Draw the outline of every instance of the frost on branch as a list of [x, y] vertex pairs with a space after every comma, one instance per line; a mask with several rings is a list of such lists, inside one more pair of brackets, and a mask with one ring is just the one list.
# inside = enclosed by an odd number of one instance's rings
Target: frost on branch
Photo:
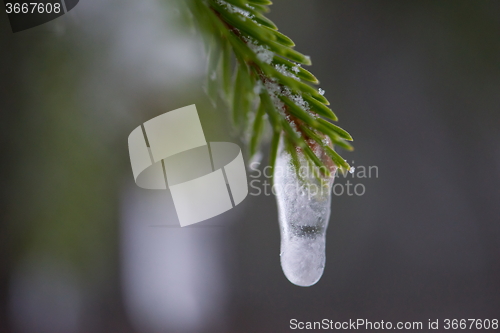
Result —
[[245, 41], [247, 45], [256, 55], [259, 60], [267, 64], [271, 63], [274, 57], [274, 52], [270, 51], [267, 46], [263, 46], [250, 37], [246, 36], [242, 36], [243, 40]]

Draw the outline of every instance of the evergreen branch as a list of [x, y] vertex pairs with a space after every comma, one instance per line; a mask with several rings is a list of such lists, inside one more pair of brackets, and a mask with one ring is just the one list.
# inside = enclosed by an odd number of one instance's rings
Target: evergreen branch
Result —
[[283, 140], [283, 147], [290, 153], [293, 163], [298, 171], [300, 163], [298, 153], [321, 174], [328, 177], [334, 165], [344, 172], [351, 167], [334, 149], [335, 145], [348, 150], [354, 149], [347, 141], [353, 140], [348, 132], [330, 122], [339, 120], [334, 112], [328, 107], [329, 101], [323, 96], [324, 91], [316, 89], [309, 84], [319, 84], [317, 77], [300, 66], [312, 64], [309, 57], [293, 49], [295, 45], [291, 39], [278, 31], [276, 25], [263, 14], [268, 12], [271, 1], [265, 0], [189, 0], [188, 5], [192, 14], [191, 21], [197, 22], [201, 31], [207, 32], [209, 43], [208, 77], [207, 92], [214, 104], [220, 99], [232, 109], [234, 127], [243, 130], [250, 127], [249, 151], [251, 157], [257, 152], [262, 136], [264, 125], [268, 118], [273, 133], [270, 150], [269, 165], [274, 168], [280, 141]]

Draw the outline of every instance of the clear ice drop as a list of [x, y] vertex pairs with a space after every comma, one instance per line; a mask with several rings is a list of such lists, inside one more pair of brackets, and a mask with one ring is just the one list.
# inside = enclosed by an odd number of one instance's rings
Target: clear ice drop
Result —
[[[325, 237], [330, 215], [331, 191], [335, 170], [334, 165], [330, 168], [332, 176], [327, 179], [323, 178], [322, 184], [315, 176], [301, 153], [297, 153], [300, 166], [299, 170], [301, 178], [297, 176], [296, 168], [292, 162], [292, 157], [282, 145], [279, 150], [276, 162], [274, 176], [274, 183], [278, 207], [281, 242], [281, 251], [280, 256], [282, 269], [289, 281], [296, 285], [305, 287], [313, 285], [318, 282], [322, 275], [325, 265]], [[323, 151], [316, 154], [322, 159]]]

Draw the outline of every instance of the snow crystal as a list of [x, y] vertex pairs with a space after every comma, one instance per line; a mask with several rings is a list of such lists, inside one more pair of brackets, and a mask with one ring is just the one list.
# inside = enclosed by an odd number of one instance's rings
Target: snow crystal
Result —
[[309, 110], [309, 105], [300, 95], [296, 94], [291, 94], [290, 97], [295, 103], [297, 105], [303, 109], [307, 111]]
[[283, 108], [284, 110], [284, 104], [279, 97], [282, 94], [280, 86], [274, 81], [270, 79], [264, 82], [264, 85], [269, 94], [275, 108], [284, 116], [287, 116], [284, 113]]
[[254, 40], [252, 38], [244, 36], [243, 38], [249, 47], [256, 55], [259, 60], [267, 64], [270, 64], [273, 59], [274, 55], [274, 52], [270, 51], [267, 47], [268, 46], [263, 46], [259, 44]]
[[275, 107], [280, 113], [290, 124], [292, 128], [296, 132], [299, 137], [301, 134], [294, 122], [292, 122], [289, 114], [285, 112], [285, 105], [278, 96], [286, 96], [291, 100], [298, 106], [309, 113], [313, 118], [318, 116], [310, 111], [310, 107], [307, 101], [304, 100], [301, 95], [295, 94], [287, 87], [279, 85], [276, 81], [270, 79], [265, 81], [264, 85], [268, 92]]
[[255, 86], [254, 84], [253, 90], [254, 94], [256, 94], [257, 95], [261, 93], [263, 86], [260, 80], [257, 80]]
[[292, 71], [296, 73], [298, 73], [300, 70], [300, 66], [301, 65], [297, 64], [293, 67], [292, 66]]
[[283, 64], [275, 64], [274, 67], [275, 67], [277, 71], [286, 76], [291, 77], [297, 80], [299, 80], [299, 78], [297, 76], [290, 72], [287, 66]]
[[292, 100], [295, 104], [303, 109], [303, 110], [308, 111], [313, 117], [313, 115], [309, 110], [310, 108], [308, 102], [307, 102], [303, 99], [301, 95], [292, 93], [292, 92], [288, 87], [284, 87], [282, 93], [285, 96]]
[[245, 20], [245, 18], [248, 18], [253, 19], [254, 17], [254, 15], [247, 11], [229, 3], [223, 0], [217, 0], [216, 3], [226, 8], [229, 13], [238, 13], [242, 15], [243, 16], [241, 19]]
[[281, 143], [275, 167], [274, 181], [279, 214], [279, 219], [281, 242], [280, 260], [285, 276], [293, 283], [300, 286], [310, 286], [314, 284], [321, 278], [325, 265], [325, 237], [330, 215], [331, 189], [333, 182], [333, 176], [327, 180], [323, 185], [318, 182], [303, 155], [299, 153], [300, 173], [304, 180], [299, 180], [290, 155]]
[[324, 95], [325, 94], [325, 90], [324, 90], [320, 88], [319, 87], [318, 91], [320, 95]]

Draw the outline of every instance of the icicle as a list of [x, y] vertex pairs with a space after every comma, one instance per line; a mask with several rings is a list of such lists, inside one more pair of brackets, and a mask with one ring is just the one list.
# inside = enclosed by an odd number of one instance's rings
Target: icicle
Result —
[[274, 176], [274, 181], [279, 213], [279, 219], [281, 239], [281, 265], [285, 275], [291, 282], [299, 286], [310, 286], [315, 284], [322, 276], [325, 264], [325, 237], [330, 215], [331, 189], [335, 170], [333, 166], [332, 177], [324, 180], [322, 185], [315, 177], [302, 154], [298, 152], [299, 169], [302, 180], [297, 177], [296, 168], [293, 164], [291, 154], [281, 145], [277, 157]]

